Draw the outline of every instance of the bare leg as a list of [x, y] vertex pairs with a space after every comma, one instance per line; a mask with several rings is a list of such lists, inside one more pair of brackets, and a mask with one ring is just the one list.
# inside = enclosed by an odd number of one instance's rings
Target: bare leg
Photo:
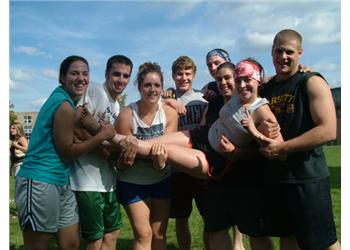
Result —
[[225, 230], [224, 230], [216, 232], [212, 232], [208, 233], [209, 237], [209, 243], [210, 249], [227, 250], [232, 250], [232, 242], [228, 231], [229, 229]]
[[232, 232], [233, 230], [233, 250], [245, 250], [243, 243], [243, 235], [239, 230], [237, 226], [234, 226]]
[[296, 250], [300, 249], [297, 242], [295, 237], [293, 236], [289, 236], [291, 237], [280, 237], [280, 250]]
[[115, 250], [116, 248], [117, 243], [117, 239], [118, 239], [120, 234], [120, 230], [115, 230], [115, 231], [108, 233], [104, 234], [103, 239], [102, 245], [102, 249], [107, 250]]
[[81, 113], [80, 117], [80, 121], [85, 129], [89, 131], [92, 135], [94, 135], [98, 133], [101, 127], [101, 125], [94, 119], [90, 113], [87, 108], [84, 107]]
[[129, 204], [125, 206], [126, 211], [128, 215], [133, 231], [134, 235], [133, 250], [147, 250], [151, 249], [152, 234], [152, 230], [150, 222], [151, 210], [151, 199], [145, 199], [145, 200]]
[[[181, 171], [201, 179], [206, 179], [208, 171], [208, 163], [204, 153], [199, 150], [189, 148], [190, 144], [189, 134], [188, 131], [181, 131], [177, 132], [171, 133], [148, 140], [138, 140], [137, 153], [138, 157], [149, 158], [153, 144], [165, 144], [168, 155], [167, 162]], [[84, 127], [92, 134], [98, 131], [97, 127], [100, 126], [92, 117], [88, 111], [84, 109], [81, 116], [81, 121]], [[123, 143], [127, 143], [125, 135], [116, 134], [111, 140], [110, 142], [120, 148], [124, 147]], [[162, 166], [162, 160], [160, 163], [155, 163]]]
[[181, 219], [177, 218], [176, 221], [176, 235], [180, 250], [190, 250], [191, 248], [191, 236], [188, 221], [188, 219]]
[[94, 241], [91, 241], [86, 243], [86, 247], [85, 250], [100, 250], [101, 248], [103, 239], [102, 238]]
[[35, 232], [30, 229], [26, 229], [23, 233], [24, 245], [24, 249], [30, 249], [47, 250], [50, 241], [53, 237], [53, 234], [40, 232]]
[[274, 250], [274, 245], [271, 238], [269, 237], [250, 237], [250, 245], [252, 250]]
[[341, 248], [340, 242], [338, 240], [337, 242], [327, 248], [327, 250], [340, 250]]
[[[101, 127], [101, 126], [92, 116], [88, 110], [84, 107], [81, 113], [80, 117], [80, 121], [82, 125], [87, 131], [93, 135], [96, 135], [99, 131]], [[119, 148], [120, 148], [119, 144], [122, 139], [126, 138], [126, 136], [124, 135], [120, 135], [116, 133], [116, 134], [113, 138], [108, 141], [113, 144], [114, 144]]]
[[166, 238], [166, 234], [168, 222], [170, 214], [170, 199], [157, 199], [153, 198], [152, 200], [151, 198], [151, 219], [150, 217], [152, 232], [152, 250], [165, 250], [167, 249]]
[[[146, 157], [150, 154], [151, 148], [154, 143], [159, 143], [166, 144], [170, 143], [175, 144], [186, 147], [190, 145], [189, 135], [187, 131], [182, 132], [176, 132], [168, 134], [145, 141], [138, 141], [139, 144], [138, 155]], [[82, 111], [80, 118], [80, 121], [85, 129], [89, 131], [93, 135], [97, 134], [101, 127], [101, 126], [92, 116], [88, 110], [85, 107]], [[125, 147], [121, 141], [128, 136], [117, 134], [108, 142], [113, 144], [119, 148]]]
[[59, 249], [64, 250], [75, 250], [79, 249], [80, 240], [79, 237], [79, 224], [75, 224], [61, 229], [60, 228], [57, 234], [57, 238], [59, 247]]
[[209, 167], [208, 162], [205, 155], [202, 151], [190, 148], [187, 148], [172, 144], [166, 144], [166, 148], [168, 152], [168, 158], [167, 162], [172, 166], [183, 172], [193, 176], [200, 179], [204, 179], [204, 180], [208, 178], [208, 171]]

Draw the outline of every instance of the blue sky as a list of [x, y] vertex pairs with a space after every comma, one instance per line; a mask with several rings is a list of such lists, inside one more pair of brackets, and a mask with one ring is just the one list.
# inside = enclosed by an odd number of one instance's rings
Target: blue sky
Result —
[[268, 75], [274, 74], [270, 53], [272, 40], [276, 32], [285, 28], [295, 29], [301, 33], [304, 39], [304, 55], [301, 62], [322, 73], [332, 87], [340, 86], [340, 67], [341, 39], [340, 0], [315, 1], [311, 0], [278, 1], [248, 0], [242, 1], [86, 1], [9, 1], [9, 8], [9, 79], [9, 98], [16, 111], [38, 111], [43, 102], [58, 84], [57, 78], [60, 62], [67, 56], [73, 54], [84, 56], [90, 62], [90, 78], [92, 82], [103, 83], [105, 63], [109, 57], [115, 54], [124, 54], [131, 58], [135, 66], [130, 83], [126, 90], [128, 103], [137, 100], [139, 96], [136, 88], [133, 84], [138, 66], [146, 61], [154, 61], [160, 64], [165, 76], [165, 87], [172, 86], [171, 64], [179, 55], [189, 55], [196, 63], [198, 68], [194, 88], [200, 88], [211, 79], [205, 64], [205, 55], [211, 49], [218, 47], [226, 49], [234, 62], [247, 57], [254, 57], [263, 64]]

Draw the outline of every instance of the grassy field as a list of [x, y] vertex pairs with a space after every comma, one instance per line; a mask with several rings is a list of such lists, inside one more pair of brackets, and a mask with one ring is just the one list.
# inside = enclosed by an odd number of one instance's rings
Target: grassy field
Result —
[[[341, 173], [340, 152], [340, 146], [326, 146], [325, 150], [327, 161], [329, 166], [331, 183], [332, 187], [333, 208], [337, 230], [338, 239], [341, 239], [341, 234], [340, 230], [341, 222], [341, 216], [340, 212], [341, 202], [341, 184], [340, 177]], [[16, 209], [13, 200], [14, 185], [13, 178], [10, 177], [10, 214], [9, 212], [10, 220], [10, 249], [23, 249], [23, 242], [21, 233], [16, 216], [15, 217]], [[190, 225], [192, 236], [192, 249], [196, 250], [203, 249], [202, 238], [202, 233], [203, 223], [197, 210], [195, 208], [190, 219]], [[118, 241], [118, 250], [126, 250], [131, 249], [132, 239], [133, 238], [132, 231], [125, 212], [123, 210], [124, 225], [120, 239]], [[178, 249], [175, 233], [175, 225], [174, 220], [170, 219], [167, 234], [168, 248], [169, 250]], [[244, 240], [246, 250], [250, 249], [247, 237], [245, 235]], [[58, 249], [53, 241], [50, 249]], [[275, 238], [275, 243], [277, 246], [277, 241]], [[82, 245], [80, 249], [84, 249]]]

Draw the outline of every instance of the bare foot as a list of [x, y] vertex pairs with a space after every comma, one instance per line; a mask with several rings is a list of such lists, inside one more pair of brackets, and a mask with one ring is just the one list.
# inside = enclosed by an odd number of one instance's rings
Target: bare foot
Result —
[[89, 131], [92, 135], [96, 135], [100, 130], [101, 129], [101, 125], [94, 119], [86, 107], [84, 107], [82, 112], [81, 115], [80, 120], [84, 128]]
[[153, 167], [160, 170], [164, 169], [166, 166], [167, 165], [166, 162], [168, 156], [166, 148], [164, 144], [154, 144], [153, 146], [152, 144], [151, 152], [150, 152], [153, 163]]

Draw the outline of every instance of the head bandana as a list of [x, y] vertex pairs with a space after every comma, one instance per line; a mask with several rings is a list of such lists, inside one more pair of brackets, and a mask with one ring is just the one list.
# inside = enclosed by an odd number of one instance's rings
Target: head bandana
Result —
[[206, 61], [207, 60], [211, 57], [214, 56], [218, 56], [224, 59], [225, 61], [230, 62], [231, 62], [231, 60], [228, 54], [225, 50], [221, 49], [214, 49], [210, 51], [209, 51], [206, 57]]
[[261, 80], [260, 68], [255, 64], [249, 61], [242, 61], [238, 63], [235, 68], [235, 78], [242, 77], [250, 77], [258, 81], [259, 82], [261, 82], [262, 78]]

